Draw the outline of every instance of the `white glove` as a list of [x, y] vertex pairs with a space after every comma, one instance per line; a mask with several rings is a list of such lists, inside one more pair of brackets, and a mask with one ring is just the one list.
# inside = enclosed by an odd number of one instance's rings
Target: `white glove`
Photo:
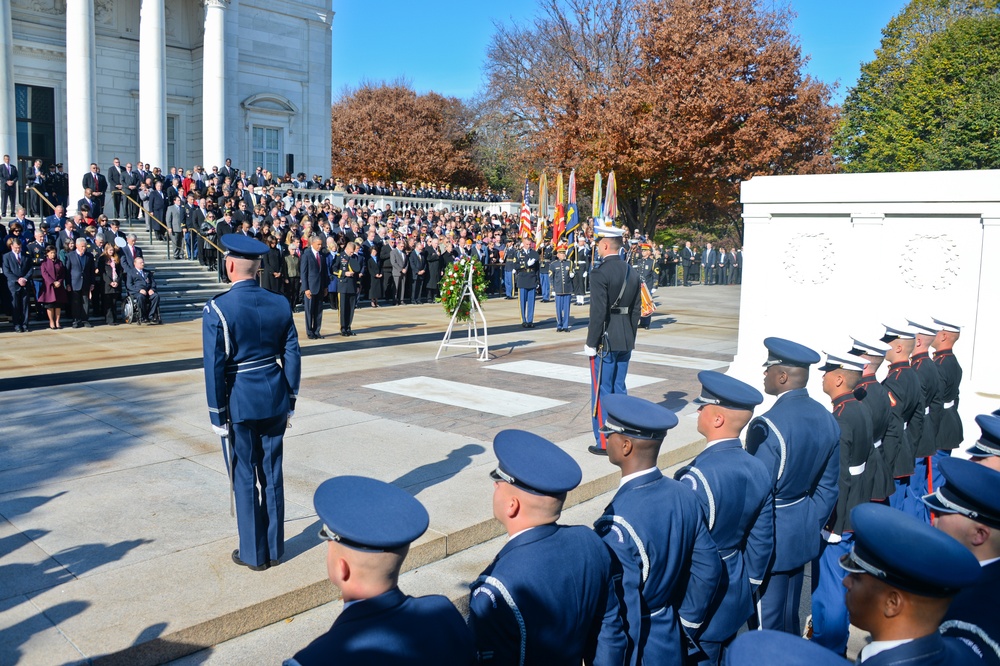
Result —
[[228, 428], [224, 427], [217, 426], [213, 424], [212, 427], [213, 431], [220, 437], [229, 437], [229, 432]]
[[586, 272], [585, 271], [582, 275], [583, 277], [587, 277], [588, 273]]
[[527, 265], [529, 266], [533, 266], [535, 263], [535, 259], [530, 259], [527, 261]]
[[575, 276], [575, 272], [570, 272], [569, 275], [570, 278], [573, 278]]
[[584, 349], [585, 354], [589, 357], [595, 357], [597, 354], [597, 349], [589, 346], [585, 344]]

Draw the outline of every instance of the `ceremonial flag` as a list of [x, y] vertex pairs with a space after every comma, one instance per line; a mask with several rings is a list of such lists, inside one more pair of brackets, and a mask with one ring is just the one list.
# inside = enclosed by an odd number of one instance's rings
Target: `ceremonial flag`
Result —
[[607, 222], [613, 226], [615, 225], [614, 221], [618, 214], [617, 203], [616, 186], [614, 172], [613, 170], [608, 174], [607, 191], [604, 202], [603, 215], [607, 220]]
[[540, 177], [539, 186], [538, 219], [547, 219], [549, 214], [548, 207], [549, 200], [548, 195], [547, 175], [543, 172]]
[[519, 237], [530, 237], [531, 233], [531, 227], [529, 202], [530, 198], [529, 182], [526, 176], [523, 197], [523, 202], [520, 215]]
[[593, 201], [592, 216], [596, 222], [601, 216], [601, 204], [602, 200], [601, 177], [599, 170], [595, 175], [595, 180], [593, 194]]
[[580, 224], [580, 219], [576, 199], [576, 187], [575, 170], [571, 170], [568, 186], [568, 203], [566, 207], [564, 223], [562, 232], [564, 235], [569, 234], [575, 230]]
[[553, 244], [557, 244], [560, 236], [564, 233], [566, 222], [564, 207], [564, 203], [557, 203], [555, 209], [555, 215], [553, 225], [553, 231], [552, 236], [553, 240]]
[[556, 204], [564, 204], [565, 202], [563, 195], [564, 194], [563, 187], [563, 175], [560, 170], [557, 177], [557, 187]]

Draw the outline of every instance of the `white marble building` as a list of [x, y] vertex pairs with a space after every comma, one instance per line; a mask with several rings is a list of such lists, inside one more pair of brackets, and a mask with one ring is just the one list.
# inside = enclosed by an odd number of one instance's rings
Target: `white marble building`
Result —
[[117, 155], [123, 163], [141, 160], [155, 166], [222, 166], [228, 156], [235, 167], [251, 171], [259, 163], [278, 175], [286, 172], [290, 160], [295, 171], [327, 175], [330, 171], [332, 0], [0, 0], [0, 152], [20, 161], [40, 156], [46, 164], [63, 162], [70, 177], [72, 201], [78, 196], [76, 187], [93, 160], [105, 171]]

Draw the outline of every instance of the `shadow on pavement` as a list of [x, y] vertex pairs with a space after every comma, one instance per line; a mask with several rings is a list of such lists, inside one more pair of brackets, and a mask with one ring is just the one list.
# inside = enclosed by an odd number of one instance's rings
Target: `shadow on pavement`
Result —
[[451, 479], [472, 462], [472, 457], [485, 452], [484, 447], [476, 444], [467, 444], [448, 453], [444, 459], [419, 466], [390, 482], [401, 487], [415, 495], [428, 488]]

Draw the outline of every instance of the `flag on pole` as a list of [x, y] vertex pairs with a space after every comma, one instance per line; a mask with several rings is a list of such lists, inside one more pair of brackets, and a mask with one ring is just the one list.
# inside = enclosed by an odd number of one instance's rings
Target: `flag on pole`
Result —
[[523, 196], [523, 202], [520, 215], [519, 237], [530, 237], [531, 233], [531, 217], [529, 204], [530, 196], [529, 182], [526, 175]]
[[601, 180], [601, 176], [599, 170], [595, 175], [595, 180], [593, 194], [593, 201], [592, 216], [596, 222], [601, 216], [602, 197]]
[[553, 225], [553, 231], [552, 236], [554, 244], [558, 243], [559, 238], [564, 232], [566, 224], [566, 217], [563, 203], [557, 203], [555, 209], [555, 215]]
[[604, 200], [603, 215], [610, 226], [615, 226], [615, 219], [618, 213], [617, 205], [616, 184], [613, 170], [608, 174], [607, 187], [607, 192]]
[[543, 172], [540, 177], [539, 184], [538, 220], [547, 219], [549, 215], [548, 205], [549, 203], [548, 192], [547, 175]]
[[571, 171], [569, 178], [568, 191], [568, 198], [567, 200], [568, 204], [576, 204], [576, 188], [575, 169]]
[[565, 213], [565, 220], [562, 233], [568, 234], [576, 229], [580, 224], [580, 219], [576, 199], [576, 187], [575, 170], [571, 170], [568, 187], [568, 202]]
[[563, 179], [563, 175], [561, 171], [557, 174], [557, 187], [556, 204], [564, 204], [565, 202], [564, 196]]

